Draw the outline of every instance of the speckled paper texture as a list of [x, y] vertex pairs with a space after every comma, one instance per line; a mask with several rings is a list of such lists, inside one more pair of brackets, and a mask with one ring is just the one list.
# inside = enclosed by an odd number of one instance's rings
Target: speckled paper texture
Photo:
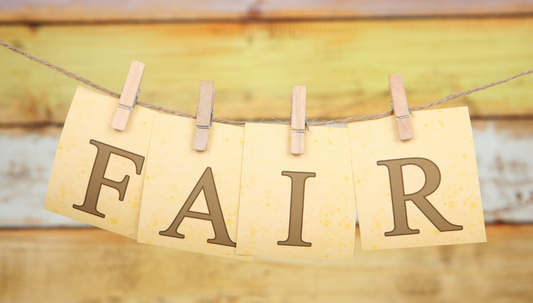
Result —
[[[209, 135], [207, 151], [200, 152], [193, 150], [196, 126], [194, 119], [156, 113], [150, 150], [150, 156], [145, 180], [138, 241], [144, 243], [244, 260], [252, 260], [251, 256], [240, 256], [235, 254], [235, 247], [226, 246], [206, 242], [215, 236], [211, 221], [194, 218], [185, 218], [177, 230], [181, 234], [185, 235], [184, 239], [160, 235], [159, 233], [169, 228], [206, 169], [211, 168], [228, 235], [234, 243], [237, 239], [238, 210], [242, 157], [244, 127], [213, 123]], [[203, 189], [189, 210], [202, 213], [209, 213]]]
[[[118, 104], [118, 99], [98, 93], [83, 87], [78, 87], [68, 114], [61, 136], [52, 171], [45, 204], [45, 209], [131, 238], [136, 238], [138, 226], [140, 205], [146, 162], [152, 127], [154, 111], [138, 106], [133, 111], [130, 116], [127, 127], [124, 131], [118, 131], [112, 128], [111, 124]], [[114, 147], [134, 153], [145, 158], [140, 176], [137, 174], [135, 164], [129, 159], [111, 154], [105, 173], [105, 178], [119, 182], [123, 180], [126, 175], [130, 176], [123, 201], [119, 201], [119, 192], [114, 188], [103, 185], [100, 191], [97, 204], [97, 210], [106, 216], [102, 218], [74, 208], [73, 205], [83, 205], [98, 149], [95, 145], [89, 143], [91, 139]]]
[[[249, 123], [245, 128], [245, 144], [244, 148], [237, 248], [237, 253], [241, 254], [303, 258], [324, 258], [350, 260], [353, 254], [356, 210], [349, 150], [348, 132], [346, 128], [312, 127], [305, 135], [305, 150], [303, 155], [291, 155], [290, 150], [290, 125], [274, 125]], [[308, 178], [305, 183], [305, 192], [302, 229], [302, 240], [311, 243], [311, 247], [278, 245], [278, 241], [284, 241], [288, 238], [291, 197], [291, 178], [282, 175], [282, 171], [309, 172], [316, 173], [316, 177]]]
[[[419, 111], [413, 113], [411, 120], [414, 134], [414, 138], [408, 141], [399, 140], [394, 116], [371, 121], [357, 122], [348, 124], [352, 153], [354, 177], [362, 244], [364, 250], [485, 242], [486, 238], [480, 194], [473, 139], [468, 110], [465, 106], [450, 109]], [[409, 229], [419, 229], [419, 234], [384, 236], [394, 229], [394, 223], [388, 167], [376, 165], [378, 161], [414, 157], [425, 158], [436, 164], [440, 171], [441, 176], [438, 188], [426, 198], [446, 220], [453, 224], [463, 226], [462, 230], [441, 232], [417, 207], [412, 201], [405, 202]], [[422, 169], [413, 165], [407, 165], [402, 168], [405, 194], [410, 194], [418, 191], [425, 186], [426, 177]]]

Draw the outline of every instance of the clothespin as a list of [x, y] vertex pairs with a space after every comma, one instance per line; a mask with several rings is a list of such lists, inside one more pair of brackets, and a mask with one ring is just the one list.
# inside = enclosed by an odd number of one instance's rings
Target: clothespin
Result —
[[140, 91], [140, 86], [145, 66], [145, 64], [137, 61], [133, 61], [126, 79], [120, 98], [118, 107], [115, 113], [114, 118], [112, 122], [111, 127], [117, 130], [123, 131], [125, 128], [129, 118], [131, 112], [135, 107], [137, 103]]
[[306, 86], [298, 86], [293, 86], [293, 91], [291, 95], [291, 153], [295, 155], [300, 155], [304, 153], [304, 134], [309, 131], [308, 123], [306, 117]]
[[208, 142], [209, 130], [211, 127], [213, 119], [213, 111], [215, 99], [216, 92], [213, 81], [201, 81], [200, 85], [199, 98], [197, 110], [196, 123], [197, 128], [195, 133], [194, 150], [199, 151], [206, 151]]
[[413, 133], [410, 118], [412, 114], [407, 102], [403, 79], [401, 74], [395, 74], [389, 76], [389, 87], [391, 98], [391, 106], [395, 116], [400, 140], [404, 141], [409, 140], [413, 138]]

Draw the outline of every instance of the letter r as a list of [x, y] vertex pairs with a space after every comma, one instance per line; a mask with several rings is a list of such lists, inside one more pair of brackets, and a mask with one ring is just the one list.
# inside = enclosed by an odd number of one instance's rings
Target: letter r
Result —
[[[420, 210], [440, 232], [463, 230], [462, 226], [453, 224], [446, 220], [429, 201], [427, 197], [437, 190], [440, 184], [441, 175], [439, 169], [435, 163], [425, 158], [405, 158], [399, 159], [377, 161], [378, 166], [386, 166], [389, 172], [394, 224], [394, 228], [391, 232], [386, 232], [384, 236], [394, 236], [414, 234], [418, 234], [420, 230], [409, 228], [408, 224], [406, 206], [406, 201], [411, 200]], [[406, 195], [404, 189], [404, 183], [402, 171], [402, 167], [408, 165], [415, 165], [422, 169], [425, 175], [425, 185], [417, 192]]]

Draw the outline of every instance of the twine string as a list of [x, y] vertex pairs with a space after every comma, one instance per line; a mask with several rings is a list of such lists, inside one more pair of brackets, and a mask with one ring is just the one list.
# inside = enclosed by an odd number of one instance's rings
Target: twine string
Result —
[[[34, 56], [29, 53], [15, 47], [9, 43], [0, 39], [0, 45], [22, 55], [31, 60], [44, 65], [71, 78], [116, 98], [120, 98], [120, 94], [116, 93], [89, 80], [40, 58]], [[412, 111], [420, 110], [443, 104], [452, 100], [505, 83], [519, 77], [533, 73], [533, 68], [505, 79], [494, 82], [468, 90], [449, 95], [439, 100], [415, 107], [411, 107]], [[382, 118], [393, 114], [393, 110], [374, 114], [330, 120], [309, 121], [309, 126], [316, 126], [372, 120]], [[196, 118], [196, 116], [186, 113], [169, 109], [156, 105], [140, 102], [137, 105], [169, 114], [190, 118]], [[243, 125], [248, 122], [256, 122], [254, 121], [219, 119], [212, 119], [215, 122], [233, 125]], [[275, 121], [279, 123], [288, 124], [287, 121]]]

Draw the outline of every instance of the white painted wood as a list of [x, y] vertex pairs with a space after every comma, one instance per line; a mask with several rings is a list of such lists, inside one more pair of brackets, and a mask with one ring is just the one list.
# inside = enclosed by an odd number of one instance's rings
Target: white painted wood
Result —
[[48, 128], [43, 131], [33, 131], [0, 129], [0, 227], [16, 227], [87, 226], [86, 224], [44, 210], [44, 205], [48, 183], [55, 154], [58, 145], [60, 132], [60, 128]]
[[533, 222], [533, 120], [514, 120], [505, 122], [496, 122], [474, 123], [473, 131], [484, 213], [486, 222], [493, 222], [497, 221], [521, 223]]
[[[478, 121], [473, 121], [473, 131], [477, 157], [482, 199], [486, 222], [498, 222], [529, 223], [533, 222], [533, 120], [491, 121]], [[9, 129], [0, 129], [0, 228], [21, 227], [88, 226], [81, 223], [44, 210], [44, 202], [49, 178], [60, 134], [60, 128], [46, 128], [37, 130]]]

